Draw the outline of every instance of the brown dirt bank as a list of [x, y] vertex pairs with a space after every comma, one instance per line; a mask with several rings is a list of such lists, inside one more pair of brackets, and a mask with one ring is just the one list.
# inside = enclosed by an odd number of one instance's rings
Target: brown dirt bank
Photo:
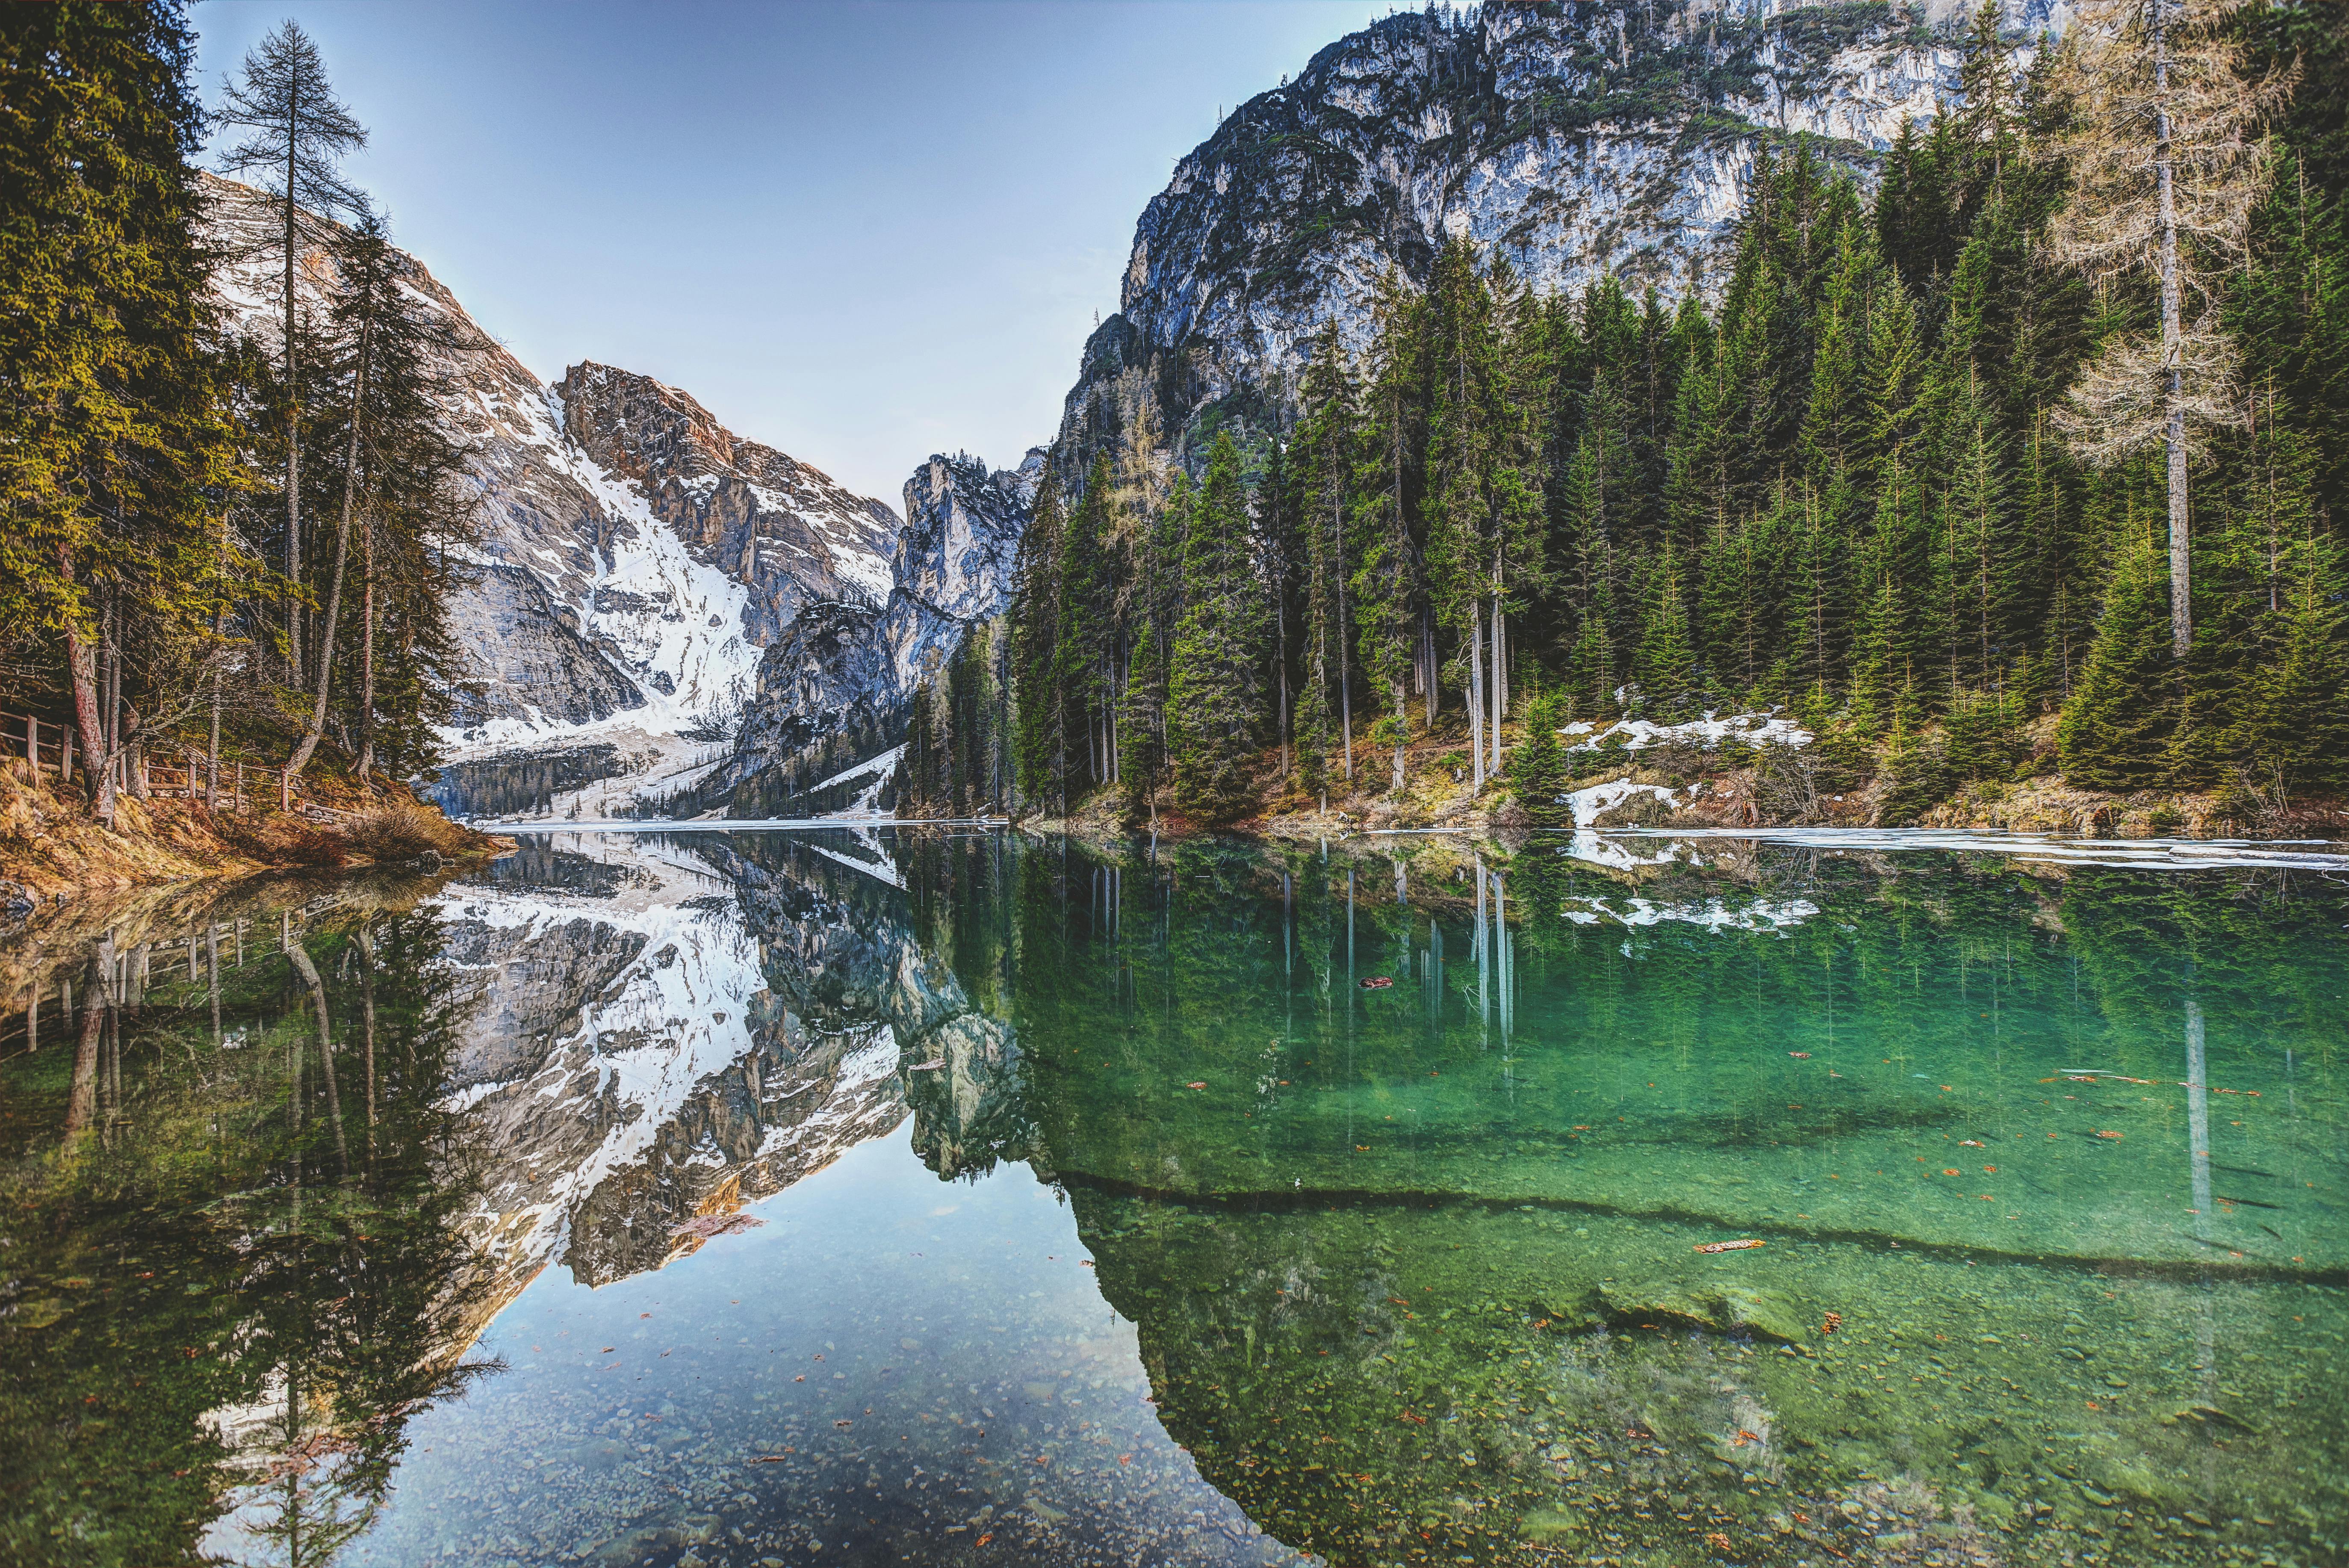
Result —
[[400, 784], [379, 782], [365, 789], [342, 779], [313, 782], [303, 808], [283, 813], [261, 802], [244, 812], [209, 810], [200, 799], [119, 797], [112, 827], [95, 819], [78, 792], [60, 792], [47, 775], [36, 779], [20, 758], [0, 765], [0, 919], [21, 918], [38, 907], [184, 879], [242, 877], [272, 871], [295, 873], [491, 858], [512, 847], [512, 843], [454, 823]]

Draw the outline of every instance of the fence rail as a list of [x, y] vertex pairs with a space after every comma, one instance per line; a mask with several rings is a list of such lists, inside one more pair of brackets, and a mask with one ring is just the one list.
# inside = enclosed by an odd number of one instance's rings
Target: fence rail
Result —
[[[211, 786], [206, 762], [192, 751], [178, 752], [179, 762], [149, 759], [143, 748], [138, 757], [117, 758], [116, 766], [128, 772], [135, 767], [144, 786], [142, 791], [126, 775], [119, 786], [150, 796], [210, 800], [215, 807], [250, 813], [254, 797], [248, 791], [248, 763], [222, 759], [217, 788]], [[0, 752], [26, 760], [36, 777], [50, 770], [61, 785], [88, 774], [88, 748], [78, 746], [76, 727], [31, 715], [0, 711]], [[249, 772], [256, 788], [274, 784], [282, 809], [295, 810], [311, 820], [332, 824], [355, 815], [349, 811], [299, 797], [305, 794], [305, 780], [284, 767], [253, 763]]]

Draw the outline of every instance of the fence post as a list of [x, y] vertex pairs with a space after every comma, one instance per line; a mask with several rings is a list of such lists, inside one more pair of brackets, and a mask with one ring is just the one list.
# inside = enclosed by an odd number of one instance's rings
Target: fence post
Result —
[[38, 753], [37, 717], [28, 714], [26, 719], [26, 732], [27, 758], [32, 769], [34, 783], [38, 785]]
[[291, 789], [291, 782], [290, 768], [281, 764], [280, 772], [281, 779], [281, 812], [290, 811]]
[[67, 725], [64, 731], [59, 774], [60, 786], [65, 785], [70, 779], [73, 764], [74, 742], [78, 732], [78, 725]]

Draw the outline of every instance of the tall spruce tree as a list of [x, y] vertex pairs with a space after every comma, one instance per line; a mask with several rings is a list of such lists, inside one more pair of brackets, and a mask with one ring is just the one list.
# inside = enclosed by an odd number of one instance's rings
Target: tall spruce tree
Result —
[[1253, 757], [1261, 726], [1266, 606], [1248, 548], [1250, 533], [1238, 451], [1227, 431], [1216, 437], [1198, 491], [1188, 506], [1183, 553], [1185, 601], [1174, 642], [1169, 674], [1166, 725], [1177, 805], [1186, 815], [1206, 824], [1224, 824], [1245, 815], [1253, 802]]
[[[317, 47], [298, 25], [288, 18], [250, 50], [212, 119], [216, 126], [245, 133], [219, 155], [223, 171], [251, 177], [277, 202], [280, 222], [273, 244], [280, 273], [279, 326], [283, 368], [285, 452], [283, 561], [285, 578], [297, 585], [303, 581], [302, 451], [305, 421], [301, 348], [309, 326], [301, 319], [296, 285], [303, 250], [328, 239], [326, 224], [337, 216], [364, 213], [367, 197], [340, 173], [340, 160], [367, 143], [367, 132], [334, 94]], [[286, 666], [291, 684], [301, 684], [304, 673], [304, 600], [298, 592], [286, 599]]]
[[213, 630], [234, 575], [250, 564], [222, 526], [220, 502], [243, 480], [213, 353], [207, 254], [196, 238], [197, 194], [190, 161], [202, 120], [187, 81], [194, 44], [177, 5], [141, 3], [9, 7], [0, 19], [0, 202], [10, 216], [0, 234], [0, 353], [10, 369], [0, 407], [0, 624], [45, 667], [53, 659], [70, 703], [93, 808], [109, 821], [122, 758], [191, 712], [228, 652]]

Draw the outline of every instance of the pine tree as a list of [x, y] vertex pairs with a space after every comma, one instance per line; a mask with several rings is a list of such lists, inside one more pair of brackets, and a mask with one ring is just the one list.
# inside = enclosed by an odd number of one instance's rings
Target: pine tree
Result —
[[[1392, 272], [1382, 280], [1375, 308], [1377, 327], [1357, 478], [1351, 553], [1355, 566], [1345, 582], [1350, 593], [1355, 654], [1373, 681], [1385, 686], [1389, 700], [1378, 733], [1392, 749], [1391, 790], [1402, 790], [1410, 723], [1403, 689], [1414, 664], [1414, 641], [1423, 594], [1421, 564], [1413, 538], [1411, 451], [1417, 426], [1417, 382], [1423, 365], [1421, 332], [1424, 306], [1406, 294]], [[1348, 775], [1351, 777], [1350, 730]]]
[[[279, 229], [274, 244], [280, 268], [280, 337], [286, 405], [283, 416], [285, 449], [284, 569], [288, 580], [299, 584], [303, 577], [302, 462], [304, 417], [300, 350], [307, 325], [297, 318], [296, 278], [304, 245], [326, 240], [325, 221], [367, 211], [367, 198], [338, 171], [341, 158], [366, 145], [367, 132], [335, 97], [322, 58], [307, 35], [289, 18], [249, 51], [213, 119], [217, 126], [247, 133], [220, 155], [223, 171], [254, 177], [279, 207]], [[287, 669], [293, 685], [302, 681], [303, 620], [301, 597], [288, 597], [286, 608]]]
[[1097, 452], [1076, 506], [1068, 515], [1054, 575], [1059, 587], [1060, 621], [1053, 649], [1052, 682], [1064, 711], [1058, 728], [1063, 751], [1057, 763], [1064, 814], [1072, 803], [1079, 780], [1092, 786], [1114, 783], [1114, 753], [1111, 725], [1114, 695], [1114, 594], [1108, 549], [1114, 529], [1112, 507], [1112, 472], [1108, 452]]
[[1055, 474], [1049, 463], [1038, 492], [1030, 521], [1020, 538], [1011, 599], [1015, 771], [1019, 794], [1028, 805], [1059, 804], [1063, 798], [1062, 762], [1066, 750], [1061, 730], [1066, 710], [1057, 682], [1055, 661], [1061, 616], [1059, 569], [1066, 523]]
[[2294, 789], [2336, 787], [2349, 780], [2349, 567], [2337, 532], [2324, 527], [2318, 495], [2316, 442], [2290, 419], [2291, 408], [2271, 383], [2253, 403], [2253, 424], [2226, 535], [2239, 569], [2237, 625], [2220, 628], [2198, 627], [2198, 640], [2220, 644], [2226, 680], [2207, 705], [2227, 714], [2222, 749], [2235, 764], [2260, 779]]
[[1131, 560], [1132, 577], [1129, 607], [1133, 652], [1121, 701], [1120, 728], [1126, 739], [1120, 769], [1127, 820], [1155, 819], [1157, 794], [1165, 782], [1168, 759], [1166, 723], [1169, 666], [1181, 604], [1181, 546], [1187, 531], [1190, 500], [1187, 480], [1180, 480], [1174, 496], [1153, 507], [1140, 486], [1134, 487], [1144, 508]]
[[2087, 787], [2121, 791], [2151, 787], [2164, 775], [2177, 723], [2177, 674], [2168, 633], [2166, 577], [2151, 534], [2141, 529], [2126, 540], [2106, 595], [2094, 641], [2070, 700], [2064, 705], [2056, 734], [2065, 777]]
[[1185, 601], [1170, 659], [1166, 725], [1177, 805], [1188, 815], [1208, 825], [1228, 822], [1246, 813], [1252, 803], [1251, 763], [1261, 711], [1265, 606], [1247, 548], [1249, 534], [1238, 451], [1227, 431], [1216, 437], [1197, 494], [1189, 507], [1183, 555]]
[[1680, 723], [1696, 717], [1702, 695], [1680, 579], [1681, 570], [1676, 553], [1669, 543], [1651, 568], [1636, 671], [1647, 716], [1661, 722]]
[[1568, 720], [1561, 699], [1554, 694], [1537, 694], [1529, 704], [1525, 737], [1511, 757], [1510, 776], [1515, 797], [1533, 826], [1547, 829], [1572, 825], [1572, 808], [1563, 798], [1572, 787], [1572, 774], [1558, 733]]
[[1305, 676], [1300, 684], [1298, 727], [1302, 786], [1316, 794], [1325, 789], [1330, 753], [1336, 743], [1345, 746], [1343, 771], [1350, 778], [1352, 638], [1349, 607], [1349, 514], [1352, 507], [1359, 443], [1357, 392], [1334, 322], [1318, 332], [1300, 390], [1300, 419], [1293, 449], [1299, 524], [1306, 540], [1306, 581], [1301, 640]]
[[195, 239], [196, 192], [190, 161], [202, 120], [187, 79], [194, 44], [175, 5], [12, 6], [0, 21], [0, 203], [10, 216], [0, 234], [0, 351], [9, 371], [0, 407], [0, 624], [60, 674], [71, 705], [92, 806], [109, 821], [122, 758], [195, 709], [228, 655], [213, 628], [232, 576], [250, 565], [222, 525], [217, 502], [244, 480], [207, 334], [212, 329], [206, 256]]

